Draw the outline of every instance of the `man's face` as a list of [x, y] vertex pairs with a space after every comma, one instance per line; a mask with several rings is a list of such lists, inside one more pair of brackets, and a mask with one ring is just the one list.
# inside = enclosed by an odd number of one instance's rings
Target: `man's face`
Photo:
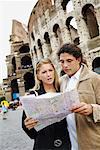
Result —
[[60, 56], [60, 63], [64, 72], [69, 76], [71, 77], [73, 75], [79, 70], [80, 66], [80, 59], [79, 58], [77, 59], [72, 55], [68, 53], [61, 53]]

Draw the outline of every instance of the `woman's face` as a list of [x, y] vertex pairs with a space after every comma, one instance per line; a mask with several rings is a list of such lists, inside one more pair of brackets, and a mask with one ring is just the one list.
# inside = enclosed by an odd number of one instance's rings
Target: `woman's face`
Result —
[[40, 80], [44, 83], [42, 84], [50, 84], [48, 85], [53, 84], [54, 80], [54, 69], [52, 65], [50, 64], [43, 64], [40, 68], [40, 70], [39, 70], [37, 75], [39, 80]]

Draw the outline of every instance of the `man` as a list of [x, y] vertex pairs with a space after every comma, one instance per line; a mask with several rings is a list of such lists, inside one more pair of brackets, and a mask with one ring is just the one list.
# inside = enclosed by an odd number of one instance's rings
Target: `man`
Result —
[[72, 89], [77, 88], [79, 94], [80, 104], [76, 106], [73, 107], [71, 111], [74, 112], [66, 117], [68, 123], [68, 127], [71, 140], [72, 148], [72, 150], [92, 150], [97, 149], [95, 150], [100, 150], [100, 75], [99, 75], [94, 72], [90, 71], [84, 63], [82, 54], [81, 49], [74, 44], [66, 44], [62, 46], [58, 52], [58, 56], [60, 61], [60, 63], [65, 74], [61, 79], [61, 91], [71, 90]]

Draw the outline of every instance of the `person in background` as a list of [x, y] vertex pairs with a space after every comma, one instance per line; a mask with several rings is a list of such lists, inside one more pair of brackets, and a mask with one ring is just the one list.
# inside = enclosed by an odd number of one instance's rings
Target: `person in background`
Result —
[[72, 150], [92, 150], [97, 149], [95, 150], [100, 150], [100, 75], [88, 69], [87, 65], [84, 64], [83, 60], [83, 56], [80, 48], [74, 44], [68, 43], [69, 44], [64, 44], [59, 50], [57, 56], [58, 54], [59, 59], [62, 69], [66, 74], [65, 75], [61, 77], [61, 91], [66, 91], [71, 90], [75, 88], [77, 88], [79, 95], [80, 104], [76, 105], [78, 106], [73, 106], [72, 110], [70, 110], [74, 113], [68, 115], [66, 118], [67, 120], [68, 128], [70, 136], [70, 138], [72, 146]]
[[[37, 132], [34, 128], [34, 127], [37, 123], [37, 120], [35, 120], [26, 116], [25, 112], [23, 112], [22, 121], [22, 127], [23, 129], [26, 133], [31, 139], [34, 139], [34, 145], [33, 150], [71, 150], [71, 145], [69, 137], [69, 134], [67, 128], [67, 124], [66, 119], [64, 119], [61, 121], [50, 125], [44, 128]], [[52, 63], [50, 59], [44, 59], [42, 60], [36, 64], [36, 82], [35, 87], [33, 92], [32, 89], [30, 94], [32, 94], [41, 95], [50, 92], [59, 92], [59, 82], [57, 73], [53, 64]]]
[[2, 118], [3, 120], [7, 119], [7, 114], [8, 110], [7, 105], [6, 107], [4, 101], [2, 104]]

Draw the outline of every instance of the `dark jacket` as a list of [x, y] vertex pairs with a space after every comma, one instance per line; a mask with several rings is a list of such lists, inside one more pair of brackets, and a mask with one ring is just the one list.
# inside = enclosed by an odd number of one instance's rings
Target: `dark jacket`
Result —
[[[70, 142], [69, 135], [67, 128], [67, 124], [66, 119], [64, 119], [61, 121], [48, 126], [41, 130], [37, 132], [33, 127], [31, 130], [29, 130], [27, 129], [24, 124], [24, 119], [25, 121], [26, 115], [24, 111], [23, 110], [22, 123], [22, 127], [23, 129], [30, 138], [35, 140], [35, 142], [33, 150], [71, 150], [71, 146]], [[40, 89], [40, 90], [37, 91], [38, 95], [44, 94], [45, 92], [45, 91], [42, 86]]]

